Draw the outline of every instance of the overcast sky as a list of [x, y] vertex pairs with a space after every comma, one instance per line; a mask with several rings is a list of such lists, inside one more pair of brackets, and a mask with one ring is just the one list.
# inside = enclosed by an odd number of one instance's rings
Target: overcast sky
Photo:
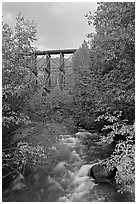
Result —
[[83, 40], [86, 40], [86, 34], [92, 32], [94, 27], [88, 26], [86, 18], [83, 16], [89, 11], [93, 12], [97, 7], [97, 3], [91, 2], [53, 2], [3, 2], [2, 5], [2, 9], [3, 21], [7, 23], [13, 27], [15, 24], [15, 19], [16, 15], [20, 12], [27, 18], [31, 21], [33, 18], [37, 24], [38, 36], [38, 40], [35, 45], [41, 50], [54, 49], [77, 48], [82, 44]]

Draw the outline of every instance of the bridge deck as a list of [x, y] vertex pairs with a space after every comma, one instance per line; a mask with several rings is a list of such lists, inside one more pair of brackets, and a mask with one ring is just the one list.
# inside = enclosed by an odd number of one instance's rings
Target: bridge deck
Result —
[[50, 54], [48, 55], [53, 54], [61, 54], [59, 53], [66, 54], [72, 54], [78, 49], [64, 49], [62, 50], [54, 50], [40, 51], [36, 51], [35, 54], [38, 55], [43, 55]]

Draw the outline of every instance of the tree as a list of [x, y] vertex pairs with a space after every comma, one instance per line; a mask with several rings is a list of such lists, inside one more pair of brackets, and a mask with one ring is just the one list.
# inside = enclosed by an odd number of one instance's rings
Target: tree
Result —
[[101, 96], [97, 102], [97, 107], [103, 110], [101, 115], [97, 119], [98, 122], [103, 121], [105, 125], [102, 130], [107, 131], [107, 137], [116, 141], [117, 143], [115, 150], [112, 156], [107, 160], [106, 164], [111, 168], [115, 166], [118, 170], [117, 181], [122, 183], [127, 184], [134, 182], [134, 147], [135, 133], [134, 129], [135, 111], [134, 97], [135, 93], [135, 2], [108, 2], [106, 3], [99, 3], [97, 10], [93, 16], [90, 12], [87, 16], [88, 22], [90, 25], [92, 22], [95, 27], [96, 32], [93, 34], [89, 34], [92, 38], [91, 43], [91, 51], [92, 55], [91, 62], [91, 68], [96, 79], [96, 84], [95, 84], [98, 88]]
[[36, 30], [36, 25], [34, 21], [30, 22], [28, 19], [27, 21], [20, 13], [17, 15], [15, 28], [13, 31], [6, 22], [2, 24], [2, 63], [2, 85], [3, 93], [2, 98], [3, 130], [3, 147], [2, 151], [3, 161], [2, 165], [3, 171], [3, 175], [4, 183], [7, 179], [9, 185], [9, 177], [15, 174], [23, 173], [26, 164], [29, 160], [35, 165], [39, 160], [42, 165], [42, 161], [45, 165], [46, 153], [46, 148], [40, 146], [34, 147], [30, 145], [26, 142], [22, 142], [13, 141], [12, 134], [14, 129], [15, 130], [26, 121], [28, 115], [23, 111], [24, 106], [28, 105], [28, 100], [33, 96], [37, 89], [36, 77], [33, 73], [33, 69], [32, 62], [32, 58], [26, 55], [31, 52], [33, 53], [34, 49], [31, 44], [36, 38], [37, 31]]
[[2, 28], [2, 59], [3, 63], [2, 64], [2, 75], [3, 101], [2, 99], [3, 105], [2, 109], [3, 117], [3, 134], [8, 133], [8, 131], [13, 131], [14, 128], [21, 123], [25, 119], [21, 115], [21, 111], [25, 103], [27, 103], [28, 97], [33, 93], [35, 85], [35, 81], [31, 71], [28, 67], [30, 63], [31, 58], [26, 58], [26, 54], [34, 50], [30, 43], [36, 40], [36, 26], [34, 22], [30, 22], [27, 20], [20, 13], [17, 15], [15, 29], [16, 30], [12, 30], [7, 23], [3, 23]]
[[[135, 3], [131, 2], [104, 2], [102, 3], [98, 3], [98, 7], [93, 16], [90, 11], [86, 16], [89, 24], [93, 24], [95, 28], [95, 32], [88, 35], [90, 42], [90, 49], [85, 53], [89, 53], [88, 58], [84, 53], [86, 49], [85, 46], [79, 49], [74, 56], [73, 65], [76, 75], [74, 97], [76, 112], [82, 125], [86, 128], [88, 125], [90, 129], [95, 126], [97, 130], [102, 132], [110, 141], [114, 140], [116, 143], [114, 154], [105, 163], [113, 169], [114, 165], [117, 169], [123, 169], [123, 173], [122, 177], [121, 174], [117, 180], [121, 179], [126, 184], [134, 181], [134, 142], [135, 138], [134, 125], [135, 116], [134, 112], [135, 108], [134, 100], [135, 90], [135, 45]], [[126, 164], [123, 163], [125, 154], [127, 157]], [[94, 123], [90, 118], [97, 118]], [[125, 176], [127, 174], [131, 174], [131, 176]], [[123, 179], [123, 175], [127, 179]]]
[[95, 107], [95, 102], [96, 104], [95, 98], [97, 97], [98, 93], [97, 89], [98, 88], [94, 87], [94, 78], [92, 74], [92, 70], [90, 70], [91, 52], [86, 42], [83, 42], [82, 46], [75, 52], [73, 59], [74, 82], [73, 91], [73, 97], [74, 105], [75, 119], [78, 125], [83, 126], [84, 126], [89, 129], [91, 121], [93, 124], [94, 119], [95, 119], [93, 115], [94, 115], [93, 111]]
[[95, 69], [98, 76], [98, 85], [102, 94], [102, 99], [100, 102], [100, 106], [102, 103], [106, 107], [111, 106], [112, 111], [115, 108], [123, 111], [123, 117], [127, 119], [132, 123], [134, 120], [134, 94], [135, 90], [134, 81], [135, 72], [134, 68], [135, 62], [135, 4], [131, 2], [118, 2], [110, 3], [99, 3], [97, 10], [93, 16], [90, 14], [87, 16], [89, 24], [91, 23], [95, 26], [96, 34], [92, 34], [93, 38], [91, 45], [92, 52], [91, 69]]

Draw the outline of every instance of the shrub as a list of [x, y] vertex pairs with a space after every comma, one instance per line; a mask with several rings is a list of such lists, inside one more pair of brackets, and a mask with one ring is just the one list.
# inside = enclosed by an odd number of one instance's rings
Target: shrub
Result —
[[3, 129], [5, 128], [6, 130], [14, 126], [18, 126], [19, 124], [24, 122], [26, 115], [21, 114], [21, 111], [30, 96], [34, 91], [36, 87], [35, 78], [30, 74], [32, 73], [28, 66], [31, 59], [26, 59], [25, 56], [27, 53], [33, 51], [33, 48], [30, 43], [36, 40], [36, 30], [34, 21], [30, 22], [27, 20], [20, 13], [17, 15], [15, 29], [11, 29], [7, 23], [3, 23], [2, 26], [2, 82], [3, 80], [2, 87], [3, 92], [2, 95], [2, 103], [3, 125]]
[[111, 169], [115, 167], [117, 168], [116, 181], [117, 183], [124, 184], [128, 185], [133, 183], [135, 179], [135, 128], [134, 124], [129, 126], [128, 121], [121, 120], [122, 116], [122, 112], [120, 111], [115, 111], [113, 115], [109, 113], [99, 116], [97, 120], [99, 121], [101, 120], [105, 120], [109, 122], [109, 125], [105, 125], [102, 130], [103, 131], [109, 130], [106, 135], [102, 138], [104, 141], [109, 142], [115, 141], [116, 145], [113, 154], [103, 162], [106, 165]]
[[54, 120], [54, 118], [56, 114], [56, 113], [61, 116], [58, 117], [62, 117], [62, 119], [66, 117], [69, 117], [72, 113], [71, 114], [72, 104], [72, 99], [68, 92], [69, 91], [63, 90], [61, 90], [57, 87], [55, 87], [52, 91], [51, 89], [51, 93], [46, 96], [44, 100], [44, 111], [43, 109], [45, 116], [45, 117], [50, 119], [50, 118]]
[[[39, 145], [35, 146], [33, 146], [25, 142], [19, 141], [16, 145], [12, 145], [12, 147], [5, 149], [4, 148], [2, 153], [3, 161], [3, 166], [2, 164], [3, 170], [3, 178], [4, 178], [11, 174], [15, 172], [19, 172], [23, 174], [24, 171], [27, 164], [31, 165], [40, 166], [45, 165], [47, 162], [47, 152], [45, 147]], [[8, 173], [7, 171], [8, 168]]]

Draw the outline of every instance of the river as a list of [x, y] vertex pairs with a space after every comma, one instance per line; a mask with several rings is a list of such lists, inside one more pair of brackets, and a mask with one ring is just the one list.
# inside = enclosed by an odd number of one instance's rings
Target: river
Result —
[[[3, 194], [3, 201], [6, 202], [134, 202], [134, 194], [127, 192], [121, 192], [119, 186], [115, 182], [97, 183], [93, 178], [88, 176], [89, 169], [94, 163], [98, 162], [102, 159], [108, 154], [110, 154], [113, 148], [102, 148], [101, 144], [99, 139], [93, 140], [90, 145], [90, 149], [84, 142], [83, 138], [78, 133], [64, 134], [61, 133], [59, 142], [49, 147], [51, 154], [51, 158], [49, 163], [46, 169], [30, 167], [30, 165], [20, 180], [21, 183], [23, 183], [22, 188], [17, 188], [13, 187], [8, 192]], [[28, 172], [29, 167], [30, 169]]]

